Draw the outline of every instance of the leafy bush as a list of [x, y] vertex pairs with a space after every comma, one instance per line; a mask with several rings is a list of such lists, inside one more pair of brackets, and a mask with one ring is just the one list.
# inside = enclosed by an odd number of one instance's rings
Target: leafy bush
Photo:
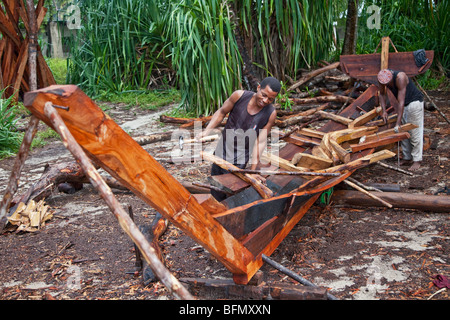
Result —
[[[0, 158], [2, 158], [13, 155], [18, 152], [21, 142], [21, 135], [16, 130], [15, 125], [18, 119], [16, 115], [16, 106], [12, 104], [12, 97], [6, 99], [0, 99]], [[3, 91], [0, 91], [0, 96], [3, 96]]]

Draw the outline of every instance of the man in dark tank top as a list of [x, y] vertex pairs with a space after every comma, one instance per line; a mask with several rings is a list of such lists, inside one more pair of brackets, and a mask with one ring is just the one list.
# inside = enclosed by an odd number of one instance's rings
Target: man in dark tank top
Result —
[[[197, 138], [208, 136], [210, 132], [220, 124], [228, 113], [228, 118], [223, 132], [215, 151], [215, 155], [225, 160], [242, 169], [246, 167], [251, 157], [252, 158], [250, 169], [255, 170], [259, 162], [260, 157], [266, 146], [268, 134], [275, 122], [276, 116], [276, 111], [272, 104], [277, 96], [281, 89], [281, 85], [279, 81], [272, 77], [267, 77], [259, 85], [256, 93], [251, 91], [241, 90], [235, 91], [214, 114], [209, 124]], [[211, 170], [211, 175], [219, 175], [229, 172], [213, 164]], [[226, 194], [215, 191], [211, 191], [213, 196], [220, 201], [226, 198]], [[256, 179], [263, 180], [261, 176], [255, 175]]]
[[395, 128], [397, 133], [400, 124], [411, 123], [419, 127], [409, 131], [410, 138], [401, 141], [402, 152], [403, 156], [402, 161], [402, 165], [411, 165], [409, 170], [414, 171], [420, 168], [420, 162], [422, 161], [423, 145], [424, 116], [423, 95], [414, 84], [412, 80], [404, 72], [385, 69], [378, 72], [378, 81], [380, 85], [380, 92], [379, 99], [382, 110], [382, 117], [386, 124], [387, 120], [386, 103], [387, 99], [386, 87], [390, 89], [398, 101], [398, 114]]

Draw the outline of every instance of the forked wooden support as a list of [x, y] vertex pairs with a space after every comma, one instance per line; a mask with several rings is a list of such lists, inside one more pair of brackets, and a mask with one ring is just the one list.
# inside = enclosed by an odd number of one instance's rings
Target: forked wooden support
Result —
[[78, 162], [89, 179], [91, 183], [98, 191], [103, 198], [123, 229], [138, 247], [152, 270], [167, 288], [172, 293], [178, 298], [189, 300], [195, 299], [174, 276], [169, 271], [159, 259], [155, 250], [150, 244], [126, 211], [122, 207], [114, 195], [109, 187], [102, 178], [85, 153], [70, 132], [51, 102], [46, 102], [44, 108], [44, 114], [61, 137], [64, 145], [72, 154]]

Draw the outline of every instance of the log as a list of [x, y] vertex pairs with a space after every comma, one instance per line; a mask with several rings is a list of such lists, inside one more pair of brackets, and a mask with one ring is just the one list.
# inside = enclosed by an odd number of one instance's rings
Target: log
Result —
[[70, 183], [79, 184], [88, 183], [89, 181], [85, 175], [84, 172], [79, 164], [75, 162], [69, 163], [60, 163], [50, 166], [46, 166], [42, 175], [39, 180], [32, 185], [24, 194], [14, 197], [11, 203], [12, 206], [9, 210], [10, 213], [14, 212], [17, 205], [21, 202], [26, 204], [30, 200], [37, 202], [42, 199], [46, 198], [51, 195], [54, 190], [62, 183]]
[[327, 71], [338, 68], [340, 64], [340, 62], [336, 62], [334, 63], [319, 69], [312, 71], [305, 75], [301, 78], [293, 85], [286, 90], [288, 92], [293, 90], [299, 87], [304, 84], [311, 79]]
[[202, 127], [206, 126], [209, 121], [211, 120], [212, 116], [203, 117], [195, 118], [183, 118], [173, 117], [165, 115], [161, 115], [160, 118], [160, 122], [166, 123], [181, 124], [180, 128], [185, 128], [193, 126], [196, 122], [200, 122], [202, 125]]
[[296, 115], [285, 119], [276, 119], [275, 122], [275, 126], [282, 128], [288, 127], [294, 125], [298, 123], [305, 123], [311, 121], [316, 118], [318, 118], [313, 115], [309, 115], [305, 116], [300, 115]]
[[380, 161], [380, 162], [376, 163], [386, 168], [396, 171], [409, 175], [413, 176], [414, 174], [414, 173], [407, 171], [397, 167], [392, 166]]
[[143, 145], [149, 144], [157, 142], [170, 140], [172, 138], [173, 132], [164, 132], [160, 133], [157, 133], [145, 136], [137, 136], [132, 138], [138, 143], [138, 144], [142, 146]]
[[348, 126], [353, 120], [348, 118], [337, 115], [333, 113], [329, 113], [324, 111], [318, 111], [317, 114], [319, 114], [322, 118], [327, 119], [333, 120], [334, 121], [345, 125]]
[[[444, 213], [450, 213], [450, 196], [440, 196], [417, 194], [394, 192], [372, 192], [372, 194], [383, 200], [388, 202], [395, 208], [413, 209], [427, 212]], [[351, 190], [337, 190], [333, 192], [332, 199], [336, 203], [341, 203], [349, 205], [368, 207], [377, 206], [384, 206], [379, 202], [360, 192]]]
[[166, 268], [159, 259], [155, 249], [151, 246], [142, 233], [134, 223], [128, 213], [126, 213], [109, 188], [103, 180], [82, 149], [78, 144], [51, 103], [51, 102], [45, 103], [44, 112], [62, 139], [63, 143], [77, 160], [91, 182], [95, 187], [103, 198], [123, 229], [138, 247], [152, 270], [164, 284], [169, 291], [179, 298], [193, 300], [192, 296]]
[[373, 199], [374, 199], [382, 204], [387, 207], [392, 208], [392, 205], [386, 201], [369, 192], [356, 184], [350, 181], [346, 180], [344, 180], [344, 182], [352, 187], [357, 190], [368, 196]]
[[309, 98], [291, 98], [291, 101], [295, 104], [303, 104], [322, 103], [332, 102], [345, 103], [350, 102], [350, 103], [354, 101], [354, 99], [350, 97], [339, 95], [337, 95], [333, 94], [335, 95], [330, 95], [320, 96]]
[[184, 283], [200, 300], [203, 297], [210, 299], [245, 299], [268, 300], [327, 300], [327, 292], [326, 288], [320, 287], [311, 287], [289, 284], [267, 284], [263, 283], [259, 285], [237, 285], [230, 279], [216, 279], [194, 278], [180, 278], [180, 282]]

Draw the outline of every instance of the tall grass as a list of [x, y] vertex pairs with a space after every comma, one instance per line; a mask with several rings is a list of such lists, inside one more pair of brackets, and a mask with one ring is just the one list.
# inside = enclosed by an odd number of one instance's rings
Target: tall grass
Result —
[[248, 49], [253, 53], [251, 57], [271, 74], [283, 81], [286, 74], [295, 80], [299, 68], [311, 68], [320, 60], [329, 58], [333, 43], [332, 34], [334, 11], [335, 6], [330, 1], [322, 0], [318, 1], [300, 0], [278, 0], [268, 1], [258, 0], [254, 1], [242, 0], [235, 0], [233, 5], [241, 20], [241, 29], [245, 31], [245, 36], [247, 40], [254, 43], [253, 47]]
[[89, 95], [96, 96], [103, 95], [107, 92], [118, 92], [153, 88], [163, 85], [177, 86], [181, 92], [183, 107], [199, 114], [210, 114], [216, 110], [234, 90], [241, 88], [243, 69], [242, 57], [236, 42], [236, 33], [246, 32], [254, 45], [247, 50], [253, 53], [253, 63], [260, 68], [260, 77], [270, 74], [279, 77], [281, 81], [286, 73], [295, 79], [298, 68], [313, 65], [316, 61], [326, 58], [331, 42], [332, 8], [328, 0], [313, 1], [279, 0], [266, 1], [258, 0], [115, 0], [100, 0], [93, 2], [83, 1], [82, 11], [83, 27], [72, 47], [68, 71], [68, 82], [80, 85]]
[[225, 1], [211, 0], [182, 0], [172, 6], [170, 15], [168, 18], [165, 33], [166, 41], [171, 50], [171, 55], [173, 66], [177, 72], [178, 83], [182, 94], [182, 105], [188, 109], [195, 110], [197, 114], [210, 114], [218, 108], [233, 91], [241, 87], [241, 57], [237, 46], [231, 21], [231, 13]]
[[[16, 106], [12, 104], [13, 98], [12, 95], [9, 99], [4, 99], [0, 98], [0, 155], [0, 159], [9, 156], [14, 155], [19, 149], [21, 142], [21, 138], [20, 133], [16, 130], [15, 126], [18, 119], [16, 112]], [[3, 95], [3, 89], [0, 93], [0, 97]]]
[[72, 45], [69, 61], [68, 74], [68, 82], [78, 84], [89, 94], [95, 96], [105, 92], [120, 92], [125, 90], [144, 89], [157, 85], [170, 84], [171, 77], [170, 62], [165, 56], [163, 50], [161, 12], [158, 4], [163, 1], [109, 0], [100, 0], [98, 1], [83, 1], [81, 7], [82, 27]]

